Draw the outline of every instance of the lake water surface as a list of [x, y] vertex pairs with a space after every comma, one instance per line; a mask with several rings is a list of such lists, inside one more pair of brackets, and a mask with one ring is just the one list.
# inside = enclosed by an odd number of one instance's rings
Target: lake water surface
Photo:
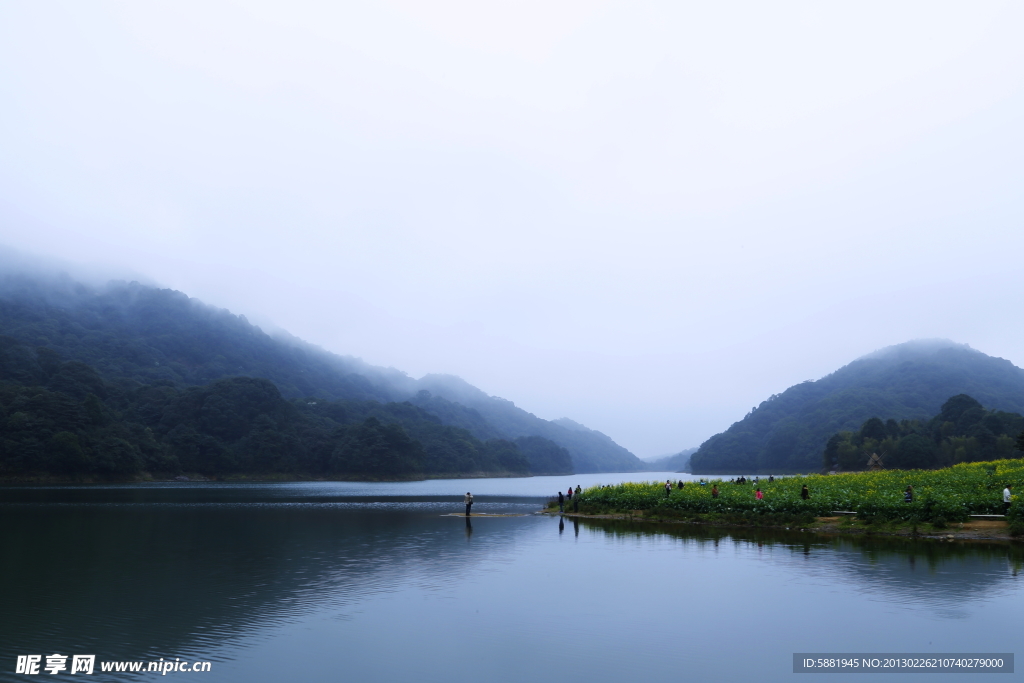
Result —
[[[0, 680], [33, 680], [13, 673], [18, 654], [96, 654], [98, 660], [212, 661], [209, 673], [168, 673], [168, 677], [220, 681], [714, 681], [849, 680], [845, 674], [792, 674], [793, 652], [1014, 652], [1024, 625], [1024, 596], [1019, 575], [1024, 553], [1006, 545], [825, 538], [806, 534], [573, 521], [534, 513], [557, 491], [570, 485], [687, 477], [678, 474], [638, 474], [395, 483], [165, 484], [0, 488]], [[474, 512], [522, 515], [466, 520], [446, 514], [459, 511], [467, 488], [477, 497]], [[944, 674], [942, 680], [1011, 680], [1023, 674]], [[100, 673], [85, 680], [150, 680], [159, 674]], [[866, 680], [919, 680], [926, 674], [871, 675]]]

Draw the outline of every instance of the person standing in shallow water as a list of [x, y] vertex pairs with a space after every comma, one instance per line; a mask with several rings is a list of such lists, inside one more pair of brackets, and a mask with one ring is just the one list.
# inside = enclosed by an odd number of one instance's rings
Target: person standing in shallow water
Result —
[[471, 508], [473, 504], [473, 497], [471, 493], [467, 492], [464, 498], [465, 510], [465, 515], [468, 516], [471, 514]]

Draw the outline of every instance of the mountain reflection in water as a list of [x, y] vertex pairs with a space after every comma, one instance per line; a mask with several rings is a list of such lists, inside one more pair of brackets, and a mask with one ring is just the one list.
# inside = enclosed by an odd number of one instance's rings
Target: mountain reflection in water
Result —
[[[339, 495], [317, 487], [212, 485], [187, 487], [4, 488], [0, 500], [1, 679], [18, 654], [95, 653], [100, 660], [180, 657], [214, 661], [208, 681], [311, 680], [449, 681], [476, 671], [498, 681], [531, 680], [563, 674], [598, 680], [631, 679], [640, 668], [653, 680], [679, 680], [681, 673], [715, 679], [789, 680], [792, 652], [1012, 652], [1021, 596], [1018, 573], [1024, 553], [1016, 546], [855, 538], [825, 538], [804, 534], [571, 520], [539, 515], [471, 519], [443, 516], [460, 508], [458, 495]], [[514, 494], [479, 498], [473, 512], [533, 512], [543, 498]]]

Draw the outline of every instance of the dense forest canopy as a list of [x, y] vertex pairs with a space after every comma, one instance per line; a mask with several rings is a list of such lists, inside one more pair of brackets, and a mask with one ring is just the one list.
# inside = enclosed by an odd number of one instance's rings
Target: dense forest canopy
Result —
[[76, 361], [63, 361], [51, 348], [30, 349], [10, 337], [0, 336], [0, 477], [126, 477], [144, 472], [167, 475], [184, 473], [214, 476], [277, 474], [345, 478], [396, 478], [470, 474], [515, 475], [569, 473], [573, 468], [566, 450], [537, 435], [516, 442], [497, 438], [482, 441], [465, 429], [443, 424], [439, 417], [407, 402], [384, 403], [368, 400], [285, 399], [273, 383], [263, 378], [228, 377], [200, 386], [180, 388], [167, 381], [116, 385], [104, 381], [92, 366]]
[[943, 340], [910, 342], [891, 347], [859, 359], [820, 380], [804, 382], [766, 400], [725, 431], [708, 439], [690, 459], [693, 473], [813, 472], [821, 469], [823, 451], [831, 435], [839, 431], [857, 431], [870, 417], [885, 416], [894, 420], [929, 420], [952, 395], [967, 394], [994, 410], [1024, 413], [1024, 371], [1006, 360], [985, 355], [966, 346]]
[[337, 356], [284, 333], [267, 334], [241, 316], [206, 305], [179, 292], [132, 283], [114, 282], [102, 287], [88, 287], [65, 276], [48, 277], [10, 273], [0, 277], [0, 332], [32, 352], [44, 348], [62, 362], [79, 362], [108, 384], [130, 392], [145, 386], [162, 386], [179, 391], [238, 376], [269, 379], [287, 401], [313, 396], [322, 401], [375, 401], [383, 404], [408, 402], [439, 419], [443, 425], [463, 429], [483, 443], [499, 440], [513, 442], [521, 437], [538, 436], [553, 442], [570, 454], [571, 469], [561, 465], [549, 472], [634, 471], [643, 467], [638, 458], [603, 434], [581, 426], [576, 430], [538, 418], [510, 402], [487, 394], [456, 377], [435, 374], [416, 381], [398, 370], [371, 366], [355, 358]]
[[858, 471], [871, 468], [875, 463], [880, 467], [902, 469], [934, 469], [962, 463], [1009, 459], [1024, 456], [1024, 417], [1016, 413], [987, 410], [976, 400], [964, 393], [947, 399], [938, 414], [929, 420], [903, 420], [870, 418], [856, 431], [840, 431], [828, 438], [823, 455], [824, 470]]

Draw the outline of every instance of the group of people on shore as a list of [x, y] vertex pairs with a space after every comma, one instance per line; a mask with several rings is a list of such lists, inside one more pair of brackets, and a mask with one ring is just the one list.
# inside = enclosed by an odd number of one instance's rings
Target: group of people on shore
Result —
[[582, 491], [581, 485], [577, 485], [575, 490], [570, 486], [564, 495], [560, 490], [558, 493], [558, 497], [559, 513], [564, 512], [564, 507], [567, 497], [573, 504], [574, 512], [578, 512], [578, 496]]
[[[673, 486], [671, 480], [666, 480], [664, 487], [666, 496], [670, 496], [672, 492]], [[754, 493], [756, 500], [764, 500], [764, 492], [757, 486]], [[805, 500], [809, 499], [809, 490], [806, 484], [801, 489], [801, 498]], [[718, 498], [720, 493], [716, 483], [712, 485], [711, 494], [712, 498]], [[739, 484], [743, 484], [747, 483], [747, 479], [741, 476], [740, 478], [730, 480], [731, 483]], [[679, 480], [675, 486], [679, 491], [685, 487], [685, 481]], [[702, 479], [698, 483], [699, 486], [706, 486], [710, 483]], [[767, 482], [774, 483], [774, 475], [770, 475]], [[753, 481], [756, 485], [759, 481], [759, 477], [754, 477]]]
[[[750, 483], [745, 476], [741, 476], [733, 479], [729, 479], [730, 483], [741, 484], [745, 484]], [[758, 476], [755, 476], [752, 481], [753, 484], [758, 485], [760, 480]], [[774, 483], [775, 480], [773, 475], [769, 475], [768, 479], [768, 483]]]

